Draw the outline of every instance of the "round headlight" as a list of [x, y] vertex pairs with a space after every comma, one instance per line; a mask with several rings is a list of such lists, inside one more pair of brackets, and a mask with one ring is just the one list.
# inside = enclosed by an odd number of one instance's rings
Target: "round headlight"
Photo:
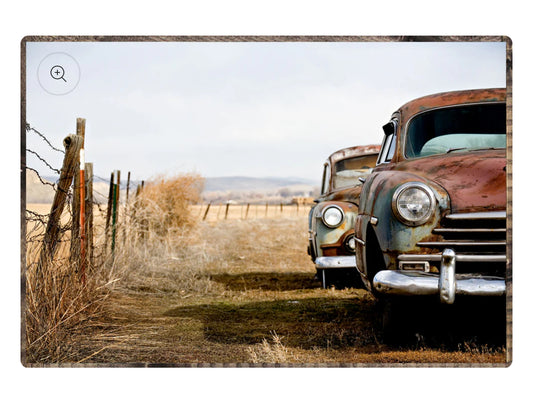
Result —
[[397, 189], [393, 196], [392, 203], [392, 207], [395, 214], [399, 220], [408, 225], [419, 225], [424, 223], [432, 216], [436, 203], [435, 197], [431, 189], [425, 184], [417, 182], [410, 182], [402, 185]]
[[345, 248], [350, 252], [355, 252], [356, 244], [355, 238], [353, 234], [352, 234], [346, 238], [345, 243]]
[[339, 226], [343, 222], [344, 218], [344, 214], [341, 208], [337, 206], [332, 205], [325, 208], [322, 213], [322, 219], [325, 225], [330, 228], [335, 228]]

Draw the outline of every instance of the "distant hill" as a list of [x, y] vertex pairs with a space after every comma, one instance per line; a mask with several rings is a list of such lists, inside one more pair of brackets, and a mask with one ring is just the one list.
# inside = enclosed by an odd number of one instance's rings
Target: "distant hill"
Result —
[[[204, 201], [222, 202], [230, 200], [253, 202], [282, 201], [289, 201], [293, 197], [310, 197], [317, 196], [319, 183], [313, 180], [291, 177], [286, 178], [270, 177], [259, 178], [255, 177], [232, 176], [228, 177], [206, 177], [202, 196]], [[54, 196], [54, 188], [49, 185], [42, 183], [34, 172], [28, 170], [27, 175], [26, 194], [28, 203], [51, 203]], [[99, 178], [94, 179], [94, 192], [95, 200], [99, 203], [105, 203], [109, 188], [108, 183]], [[42, 179], [53, 184], [57, 182], [58, 176], [43, 176]], [[121, 199], [125, 198], [126, 181], [121, 178]], [[134, 189], [140, 183], [132, 180], [129, 193], [133, 195]]]
[[221, 191], [269, 191], [279, 189], [286, 187], [301, 186], [317, 186], [318, 182], [310, 180], [298, 178], [285, 178], [269, 177], [261, 178], [238, 176], [231, 176], [229, 177], [209, 177], [205, 179], [204, 192]]
[[26, 201], [29, 203], [52, 203], [55, 193], [54, 187], [50, 185], [54, 181], [46, 177], [41, 177], [41, 180], [39, 177], [33, 170], [26, 170]]

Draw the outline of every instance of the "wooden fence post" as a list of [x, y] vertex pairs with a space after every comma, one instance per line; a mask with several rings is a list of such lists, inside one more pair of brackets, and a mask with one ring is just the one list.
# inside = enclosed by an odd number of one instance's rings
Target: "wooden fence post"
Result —
[[127, 181], [126, 196], [126, 205], [128, 204], [129, 196], [130, 179], [130, 171], [128, 171]]
[[226, 203], [225, 216], [225, 220], [227, 220], [228, 214], [230, 203], [228, 203], [230, 202]]
[[249, 204], [248, 202], [246, 210], [245, 219], [247, 219], [249, 211], [250, 206], [250, 202]]
[[207, 206], [207, 208], [203, 217], [203, 220], [206, 220], [211, 204], [211, 201]]
[[265, 211], [265, 217], [267, 217], [268, 211], [268, 205], [269, 205], [267, 201]]
[[144, 189], [144, 181], [142, 179], [140, 187], [138, 184], [137, 188], [135, 204], [134, 215], [136, 220], [137, 220], [136, 224], [138, 224], [138, 228], [140, 231], [140, 237], [143, 238], [145, 237], [145, 234], [148, 230], [148, 221], [147, 223], [145, 212], [141, 210], [141, 216], [138, 220], [136, 215], [138, 207], [142, 210], [143, 206], [143, 202], [142, 193]]
[[37, 270], [38, 273], [46, 272], [47, 263], [52, 261], [59, 238], [60, 224], [60, 219], [64, 209], [68, 191], [76, 171], [76, 161], [81, 145], [81, 137], [76, 135], [71, 134], [65, 138], [63, 142], [65, 149], [65, 154], [58, 183], [57, 190], [55, 194], [46, 228]]
[[[80, 214], [81, 203], [80, 198], [80, 177], [81, 173], [79, 171], [74, 174], [73, 194], [72, 205], [72, 220], [71, 243], [71, 249], [70, 251], [71, 261], [74, 265], [75, 271], [78, 271], [79, 267], [78, 263], [79, 263], [78, 257], [80, 256]], [[85, 129], [85, 119], [81, 118], [76, 118], [76, 135], [80, 136], [81, 142], [80, 149], [84, 149]], [[77, 151], [75, 159], [75, 166], [76, 170], [80, 170], [80, 151]]]
[[127, 237], [128, 237], [127, 232], [126, 234], [127, 226], [126, 221], [128, 218], [128, 222], [130, 218], [129, 213], [129, 199], [130, 179], [131, 173], [132, 172], [128, 171], [126, 189], [126, 197], [125, 202], [124, 217], [125, 221], [124, 221], [122, 233], [123, 237], [123, 244], [125, 245]]

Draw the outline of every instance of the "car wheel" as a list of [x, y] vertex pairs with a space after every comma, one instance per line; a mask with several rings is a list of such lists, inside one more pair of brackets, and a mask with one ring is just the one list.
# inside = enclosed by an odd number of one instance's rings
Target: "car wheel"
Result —
[[413, 306], [411, 300], [387, 298], [379, 300], [382, 339], [385, 344], [397, 345], [400, 344], [409, 344], [415, 342], [415, 335], [413, 326], [417, 320], [416, 311]]
[[381, 329], [383, 342], [387, 344], [393, 343], [397, 341], [398, 333], [398, 324], [397, 313], [395, 312], [394, 305], [393, 301], [386, 299], [388, 300], [379, 300], [379, 308], [381, 324]]

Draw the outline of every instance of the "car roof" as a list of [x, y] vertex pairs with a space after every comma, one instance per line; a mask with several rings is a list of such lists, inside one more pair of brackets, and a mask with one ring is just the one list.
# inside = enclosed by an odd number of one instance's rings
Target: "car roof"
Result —
[[506, 88], [491, 88], [489, 89], [480, 89], [455, 91], [439, 93], [426, 96], [415, 99], [401, 106], [396, 113], [400, 113], [401, 117], [408, 118], [420, 112], [435, 108], [462, 104], [486, 102], [506, 102]]
[[338, 150], [333, 153], [328, 157], [328, 161], [332, 164], [345, 159], [355, 157], [374, 154], [378, 153], [381, 147], [380, 145], [363, 145], [361, 146], [357, 146], [349, 147], [342, 149]]

